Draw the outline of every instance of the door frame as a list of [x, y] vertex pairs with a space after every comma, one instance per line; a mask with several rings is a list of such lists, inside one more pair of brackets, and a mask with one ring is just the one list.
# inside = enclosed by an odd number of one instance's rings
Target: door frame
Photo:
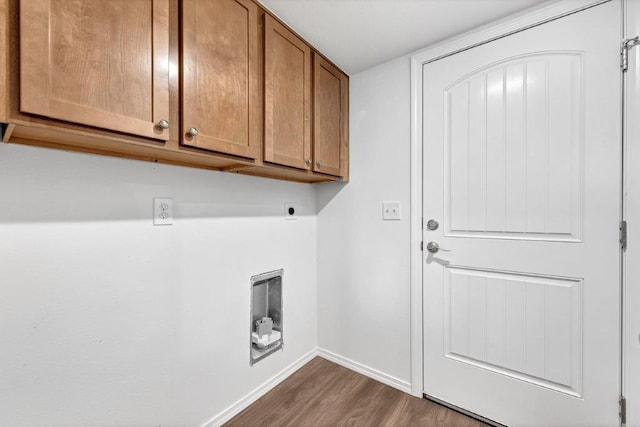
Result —
[[[635, 243], [622, 253], [623, 276], [622, 327], [622, 395], [627, 399], [626, 420], [628, 425], [637, 425], [640, 421], [640, 407], [633, 404], [640, 401], [640, 381], [635, 380], [640, 369], [638, 325], [640, 325], [640, 313], [634, 307], [640, 297], [640, 289], [637, 284], [640, 279], [640, 270], [636, 263], [630, 262], [639, 254]], [[629, 70], [623, 75], [622, 102], [623, 124], [622, 128], [623, 142], [623, 196], [622, 201], [623, 219], [633, 224], [628, 235], [630, 242], [637, 242], [640, 235], [635, 222], [640, 204], [640, 188], [632, 183], [637, 181], [638, 174], [633, 167], [640, 159], [640, 145], [638, 139], [640, 128], [633, 115], [640, 110], [640, 98], [632, 95], [638, 93], [639, 87], [637, 83], [640, 73], [640, 67], [637, 66], [640, 47], [636, 46], [629, 51]], [[639, 2], [623, 0], [623, 26], [624, 38], [631, 38], [640, 34], [640, 6]]]
[[611, 1], [612, 0], [562, 0], [560, 1], [551, 1], [447, 40], [418, 52], [411, 56], [411, 132], [410, 153], [411, 157], [410, 170], [410, 269], [410, 372], [411, 394], [417, 397], [423, 397], [423, 277], [423, 252], [421, 248], [423, 221], [422, 215], [423, 197], [422, 181], [423, 177], [422, 123], [423, 89], [423, 66], [435, 61], [571, 14]]

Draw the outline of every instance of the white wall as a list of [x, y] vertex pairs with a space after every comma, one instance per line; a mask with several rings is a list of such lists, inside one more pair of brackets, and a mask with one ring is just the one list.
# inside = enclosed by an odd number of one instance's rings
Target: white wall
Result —
[[[351, 164], [351, 181], [347, 184], [324, 184], [318, 187], [318, 261], [319, 347], [395, 378], [406, 385], [410, 379], [410, 248], [409, 244], [410, 164], [410, 61], [404, 57], [352, 76], [350, 80], [351, 118], [350, 142]], [[382, 221], [381, 201], [396, 201], [402, 202], [402, 221]]]
[[[0, 426], [162, 425], [200, 425], [317, 346], [316, 220], [315, 189], [310, 185], [30, 147], [0, 144]], [[280, 268], [285, 269], [284, 294], [285, 349], [250, 368], [248, 354], [249, 276]], [[152, 227], [152, 197], [173, 197], [176, 218], [173, 226]], [[299, 203], [301, 212], [299, 221], [283, 220], [283, 203], [290, 201]]]

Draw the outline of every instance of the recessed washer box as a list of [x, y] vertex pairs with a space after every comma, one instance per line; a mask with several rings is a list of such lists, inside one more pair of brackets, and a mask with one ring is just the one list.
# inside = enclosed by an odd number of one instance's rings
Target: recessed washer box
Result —
[[250, 365], [254, 364], [283, 347], [283, 300], [282, 296], [283, 274], [283, 268], [251, 277], [250, 328], [249, 327]]

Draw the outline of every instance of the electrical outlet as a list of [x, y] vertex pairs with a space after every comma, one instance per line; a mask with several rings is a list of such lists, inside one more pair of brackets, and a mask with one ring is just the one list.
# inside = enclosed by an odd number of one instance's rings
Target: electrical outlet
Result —
[[398, 201], [389, 201], [381, 203], [383, 207], [382, 220], [401, 220], [401, 203]]
[[171, 225], [173, 222], [173, 199], [167, 198], [153, 198], [154, 206], [154, 211], [153, 224], [157, 226], [158, 225]]
[[289, 202], [284, 204], [284, 216], [285, 220], [297, 220], [298, 218], [298, 212], [299, 208], [297, 204], [295, 203]]

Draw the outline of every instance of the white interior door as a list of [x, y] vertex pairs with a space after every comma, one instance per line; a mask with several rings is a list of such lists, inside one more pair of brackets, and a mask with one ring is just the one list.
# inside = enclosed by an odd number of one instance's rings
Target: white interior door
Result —
[[[621, 178], [619, 43], [621, 35], [620, 1], [611, 1], [423, 66], [424, 207], [424, 393], [507, 425], [541, 425], [618, 426], [618, 401], [620, 390], [620, 265], [619, 234]], [[435, 255], [427, 250], [427, 242], [436, 242], [442, 248]], [[439, 222], [437, 230], [426, 229], [429, 218]]]

